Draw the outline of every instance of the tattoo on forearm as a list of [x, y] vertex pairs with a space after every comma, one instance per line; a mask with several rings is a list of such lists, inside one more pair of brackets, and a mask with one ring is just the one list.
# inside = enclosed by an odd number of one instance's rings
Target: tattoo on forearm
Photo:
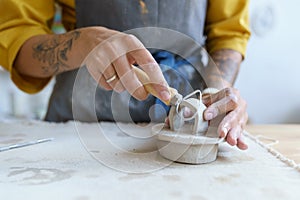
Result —
[[212, 54], [212, 58], [217, 66], [218, 67], [209, 67], [207, 70], [207, 79], [209, 83], [210, 87], [217, 87], [217, 85], [224, 82], [230, 85], [233, 85], [237, 77], [242, 59], [241, 54], [233, 50], [225, 49], [223, 50], [219, 50]]
[[69, 34], [62, 35], [58, 35], [52, 39], [48, 39], [44, 41], [40, 42], [33, 46], [33, 58], [37, 59], [41, 62], [43, 63], [42, 69], [44, 73], [48, 75], [49, 74], [53, 75], [57, 73], [58, 72], [62, 72], [71, 67], [67, 64], [68, 58], [68, 53], [72, 48], [74, 41], [78, 39], [80, 35], [80, 31], [75, 30], [77, 31], [70, 32]]

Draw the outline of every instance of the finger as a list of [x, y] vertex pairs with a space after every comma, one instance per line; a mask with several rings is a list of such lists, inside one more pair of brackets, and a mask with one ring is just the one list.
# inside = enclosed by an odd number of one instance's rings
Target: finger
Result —
[[114, 86], [112, 83], [108, 83], [105, 81], [114, 75], [115, 73], [114, 69], [112, 67], [108, 58], [102, 54], [102, 51], [94, 51], [89, 55], [89, 59], [86, 60], [86, 65], [89, 72], [94, 79], [95, 80], [98, 82], [101, 87], [107, 90], [112, 90]]
[[103, 74], [102, 74], [98, 68], [90, 65], [87, 69], [92, 77], [93, 77], [94, 80], [98, 82], [99, 85], [103, 88], [107, 90], [112, 90], [112, 87], [107, 83], [105, 78]]
[[218, 100], [217, 98], [218, 98], [221, 96], [215, 97], [217, 99], [213, 99], [217, 102], [212, 103], [204, 112], [204, 116], [205, 120], [210, 120], [214, 118], [219, 115], [228, 113], [229, 112], [236, 109], [237, 107], [241, 107], [243, 110], [244, 113], [247, 107], [247, 104], [245, 100], [241, 98], [239, 92], [235, 89], [229, 89], [231, 88], [224, 90], [226, 93], [226, 95], [222, 98]]
[[126, 56], [121, 56], [113, 62], [114, 67], [115, 65], [116, 72], [120, 78], [121, 83], [132, 96], [139, 100], [143, 100], [147, 98], [148, 94], [141, 82], [138, 79], [136, 75], [132, 69], [131, 66], [128, 61]]
[[130, 52], [129, 55], [145, 72], [149, 77], [150, 79], [150, 83], [153, 84], [153, 87], [159, 95], [159, 98], [165, 101], [169, 101], [171, 97], [168, 89], [168, 85], [165, 79], [159, 66], [148, 50], [144, 49], [141, 49]]
[[227, 143], [233, 146], [237, 145], [237, 142], [238, 136], [239, 138], [242, 132], [242, 130], [240, 126], [235, 126], [237, 127], [233, 127], [232, 130], [231, 128], [227, 135], [226, 139]]
[[107, 90], [112, 90], [113, 89], [106, 81], [105, 77], [102, 75], [99, 81], [99, 85], [103, 88]]
[[221, 125], [221, 124], [219, 125], [218, 130], [219, 137], [224, 138], [226, 137], [232, 126], [231, 124], [227, 123], [224, 124], [226, 125]]
[[113, 90], [119, 93], [123, 92], [125, 89], [121, 82], [117, 79], [117, 83], [114, 86], [114, 88], [108, 84], [105, 77], [103, 76], [102, 76], [99, 81], [99, 83], [104, 89], [109, 90]]
[[248, 146], [245, 141], [245, 137], [244, 137], [243, 133], [238, 137], [237, 142], [237, 147], [242, 150], [244, 150], [248, 149]]
[[215, 100], [218, 96], [218, 93], [214, 93], [216, 94], [206, 94], [202, 95], [202, 101], [207, 107], [211, 105], [213, 101], [213, 97]]
[[245, 109], [246, 109], [245, 107], [241, 107], [229, 113], [223, 118], [218, 127], [218, 132], [220, 137], [226, 137], [226, 136], [230, 129], [236, 126], [241, 126], [242, 128], [244, 127], [248, 117], [247, 113]]
[[239, 102], [237, 101], [239, 100], [238, 97], [234, 96], [226, 96], [226, 97], [210, 105], [204, 112], [204, 116], [205, 120], [210, 120], [218, 116], [218, 115], [225, 114], [237, 108]]
[[[117, 74], [113, 66], [114, 65], [108, 65], [103, 72], [101, 72], [103, 75], [105, 79], [105, 80], [107, 83], [108, 84], [109, 84], [113, 89], [118, 80], [118, 76], [116, 76]], [[110, 81], [109, 80], [113, 78], [114, 77], [116, 78]]]
[[238, 94], [238, 91], [236, 89], [232, 88], [225, 88], [216, 93], [212, 94], [205, 94], [202, 96], [202, 100], [205, 105], [208, 106], [209, 106], [215, 102], [216, 102], [222, 99], [227, 96], [230, 96], [232, 94]]
[[100, 79], [101, 83], [106, 82], [111, 88], [119, 93], [123, 91], [124, 91], [124, 87], [123, 87], [122, 83], [121, 83], [117, 73], [113, 65], [109, 65], [106, 69], [103, 74], [103, 79], [105, 80]]

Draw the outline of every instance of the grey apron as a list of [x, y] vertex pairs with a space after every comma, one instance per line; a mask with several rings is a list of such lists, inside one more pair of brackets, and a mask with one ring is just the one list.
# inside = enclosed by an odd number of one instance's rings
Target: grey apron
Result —
[[[203, 31], [204, 27], [206, 12], [207, 0], [95, 0], [76, 0], [76, 12], [77, 28], [91, 26], [102, 26], [132, 34], [139, 38], [142, 42], [150, 51], [159, 63], [166, 63], [161, 65], [164, 75], [170, 86], [175, 87], [180, 93], [184, 95], [195, 89], [203, 89], [205, 85], [202, 78], [195, 68], [201, 68], [201, 59], [200, 48], [204, 41]], [[79, 69], [57, 75], [55, 85], [49, 103], [48, 111], [44, 120], [58, 122], [72, 120], [76, 120], [88, 122], [99, 121], [113, 121], [138, 122], [159, 121], [163, 120], [166, 115], [161, 105], [156, 104], [157, 100], [153, 96], [149, 96], [145, 101], [138, 101], [133, 98], [126, 92], [119, 94], [99, 88], [84, 66]], [[185, 62], [175, 69], [167, 67], [170, 59], [181, 62], [185, 58], [197, 58], [189, 63]], [[165, 51], [163, 54], [160, 53], [161, 49]]]

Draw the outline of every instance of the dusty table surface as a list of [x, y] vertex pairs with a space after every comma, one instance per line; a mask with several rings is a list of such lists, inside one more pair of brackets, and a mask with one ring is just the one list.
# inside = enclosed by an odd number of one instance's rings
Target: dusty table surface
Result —
[[59, 199], [68, 200], [119, 199], [206, 199], [228, 199], [232, 200], [249, 199], [261, 199], [266, 200], [283, 199], [296, 200], [300, 199], [300, 173], [279, 160], [253, 141], [248, 139], [250, 149], [246, 151], [240, 151], [225, 144], [220, 145], [218, 157], [216, 161], [209, 164], [199, 165], [190, 165], [174, 163], [162, 158], [157, 152], [154, 139], [148, 137], [150, 126], [143, 127], [134, 125], [109, 123], [87, 124], [72, 122], [61, 124], [38, 122], [22, 122], [20, 123], [0, 123], [0, 147], [17, 142], [24, 142], [36, 139], [54, 137], [53, 141], [45, 143], [8, 151], [0, 152], [0, 198], [12, 200], [27, 199], [39, 199], [48, 200]]
[[[260, 136], [258, 135], [264, 136], [271, 139], [278, 140], [278, 144], [276, 144], [272, 145], [272, 147], [288, 158], [293, 160], [298, 164], [300, 164], [300, 125], [284, 124], [282, 125], [247, 125], [246, 130], [250, 133], [255, 136]], [[264, 143], [268, 144], [269, 143], [273, 141], [269, 141], [271, 140], [261, 138], [260, 140]]]

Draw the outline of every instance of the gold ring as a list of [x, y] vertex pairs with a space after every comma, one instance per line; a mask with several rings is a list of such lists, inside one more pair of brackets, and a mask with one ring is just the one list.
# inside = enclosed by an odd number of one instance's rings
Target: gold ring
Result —
[[108, 83], [109, 83], [115, 80], [117, 77], [118, 76], [114, 75], [113, 76], [105, 81]]

